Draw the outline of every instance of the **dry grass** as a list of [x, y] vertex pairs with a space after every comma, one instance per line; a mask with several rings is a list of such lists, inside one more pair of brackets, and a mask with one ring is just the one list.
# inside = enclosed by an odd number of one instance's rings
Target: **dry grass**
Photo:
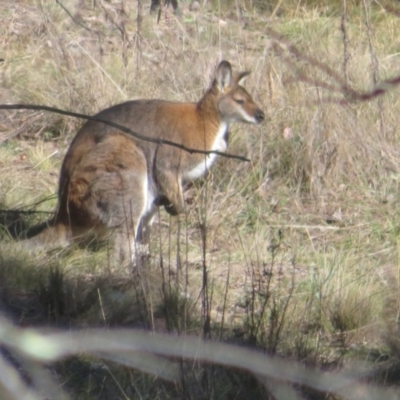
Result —
[[[219, 59], [226, 58], [237, 67], [253, 71], [245, 85], [268, 114], [267, 122], [260, 127], [233, 126], [229, 151], [252, 159], [249, 164], [221, 158], [206, 180], [197, 183], [187, 192], [187, 215], [172, 220], [162, 211], [153, 231], [152, 252], [147, 271], [140, 271], [136, 277], [127, 277], [118, 271], [110, 271], [106, 251], [74, 248], [52, 253], [27, 254], [15, 244], [7, 244], [0, 253], [0, 298], [6, 310], [24, 325], [50, 321], [61, 326], [138, 326], [160, 331], [180, 331], [250, 343], [274, 353], [328, 368], [351, 365], [354, 360], [364, 360], [369, 366], [381, 365], [372, 353], [387, 354], [387, 332], [395, 332], [398, 322], [399, 263], [398, 210], [400, 167], [398, 145], [398, 118], [400, 105], [397, 88], [369, 101], [339, 104], [345, 93], [332, 91], [338, 86], [335, 77], [318, 68], [319, 63], [330, 66], [354, 90], [369, 91], [374, 85], [374, 77], [381, 81], [398, 75], [400, 19], [376, 5], [370, 9], [351, 5], [346, 21], [347, 48], [344, 54], [339, 8], [295, 8], [273, 4], [274, 19], [252, 7], [252, 2], [237, 2], [238, 8], [216, 2], [193, 13], [183, 2], [183, 17], [162, 13], [160, 23], [147, 13], [148, 4], [143, 5], [141, 24], [137, 24], [137, 2], [61, 2], [71, 15], [55, 2], [25, 0], [0, 5], [0, 83], [0, 103], [35, 103], [88, 114], [130, 98], [162, 98], [187, 101], [199, 99]], [[82, 121], [41, 112], [0, 112], [0, 204], [2, 209], [54, 211], [58, 172], [65, 150]], [[223, 389], [231, 388], [236, 378], [223, 376]], [[159, 392], [159, 398], [175, 398], [164, 386]], [[244, 378], [239, 383], [245, 392], [252, 383]], [[265, 26], [282, 35], [282, 41], [270, 35]], [[295, 56], [287, 44], [295, 45], [301, 56]], [[184, 398], [200, 398], [195, 389]], [[11, 242], [4, 229], [3, 242]], [[20, 214], [28, 225], [34, 222]], [[144, 389], [150, 384], [141, 377]], [[395, 350], [389, 356], [396, 362]], [[39, 214], [34, 221], [47, 218]]]

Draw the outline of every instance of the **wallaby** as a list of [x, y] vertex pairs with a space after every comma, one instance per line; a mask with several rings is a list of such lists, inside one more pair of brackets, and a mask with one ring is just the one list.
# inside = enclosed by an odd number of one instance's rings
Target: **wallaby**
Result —
[[[162, 145], [138, 139], [104, 123], [90, 120], [85, 123], [73, 140], [64, 158], [59, 179], [58, 206], [55, 216], [41, 233], [27, 241], [30, 245], [43, 245], [64, 246], [88, 233], [92, 233], [101, 238], [113, 236], [116, 261], [122, 262], [134, 257], [137, 248], [146, 241], [147, 232], [158, 207], [163, 205], [170, 214], [175, 215], [184, 212], [183, 185], [204, 175], [215, 161], [216, 154], [191, 153], [166, 144]], [[241, 84], [249, 72], [232, 73], [230, 62], [220, 61], [210, 87], [197, 103], [182, 103], [155, 99], [127, 101], [97, 113], [98, 118], [115, 122], [150, 138], [159, 138], [172, 141], [191, 149], [225, 151], [227, 146], [229, 124], [235, 122], [258, 124], [264, 120], [264, 114]]]

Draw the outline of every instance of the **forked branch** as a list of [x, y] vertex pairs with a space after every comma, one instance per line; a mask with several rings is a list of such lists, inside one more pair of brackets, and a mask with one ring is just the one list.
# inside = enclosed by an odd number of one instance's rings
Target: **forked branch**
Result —
[[[328, 64], [321, 62], [305, 53], [272, 29], [267, 28], [266, 32], [273, 41], [285, 48], [290, 55], [282, 55], [284, 61], [292, 71], [295, 78], [293, 81], [300, 81], [328, 91], [329, 92], [344, 96], [335, 98], [333, 97], [324, 98], [325, 102], [338, 103], [344, 105], [352, 102], [363, 101], [369, 101], [384, 94], [400, 84], [400, 74], [392, 78], [378, 82], [374, 82], [375, 86], [370, 91], [359, 91], [352, 88], [348, 83], [346, 77], [342, 77], [338, 72], [331, 68]], [[331, 82], [319, 79], [306, 73], [295, 65], [293, 58], [304, 62], [309, 65], [314, 67], [331, 79]]]

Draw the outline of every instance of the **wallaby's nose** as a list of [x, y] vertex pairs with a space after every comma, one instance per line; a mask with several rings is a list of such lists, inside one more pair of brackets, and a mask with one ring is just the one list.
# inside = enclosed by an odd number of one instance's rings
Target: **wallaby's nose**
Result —
[[257, 123], [261, 123], [265, 118], [265, 116], [264, 112], [260, 109], [258, 109], [255, 114], [255, 118], [257, 122]]

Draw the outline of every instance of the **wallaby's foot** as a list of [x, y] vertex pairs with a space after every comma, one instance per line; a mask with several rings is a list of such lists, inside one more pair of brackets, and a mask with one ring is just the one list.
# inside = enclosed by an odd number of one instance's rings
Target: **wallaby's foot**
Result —
[[158, 206], [163, 206], [166, 212], [171, 215], [174, 216], [178, 215], [180, 213], [179, 212], [176, 206], [165, 196], [159, 196], [154, 202], [155, 205]]
[[132, 256], [132, 263], [136, 263], [142, 259], [145, 259], [149, 257], [150, 255], [149, 244], [147, 243], [136, 243], [134, 247], [134, 252]]
[[150, 254], [147, 246], [143, 245], [140, 245], [141, 249], [139, 251], [138, 247], [130, 259], [118, 260], [110, 260], [112, 264], [111, 271], [135, 279], [140, 276], [140, 271], [146, 269], [150, 259]]

